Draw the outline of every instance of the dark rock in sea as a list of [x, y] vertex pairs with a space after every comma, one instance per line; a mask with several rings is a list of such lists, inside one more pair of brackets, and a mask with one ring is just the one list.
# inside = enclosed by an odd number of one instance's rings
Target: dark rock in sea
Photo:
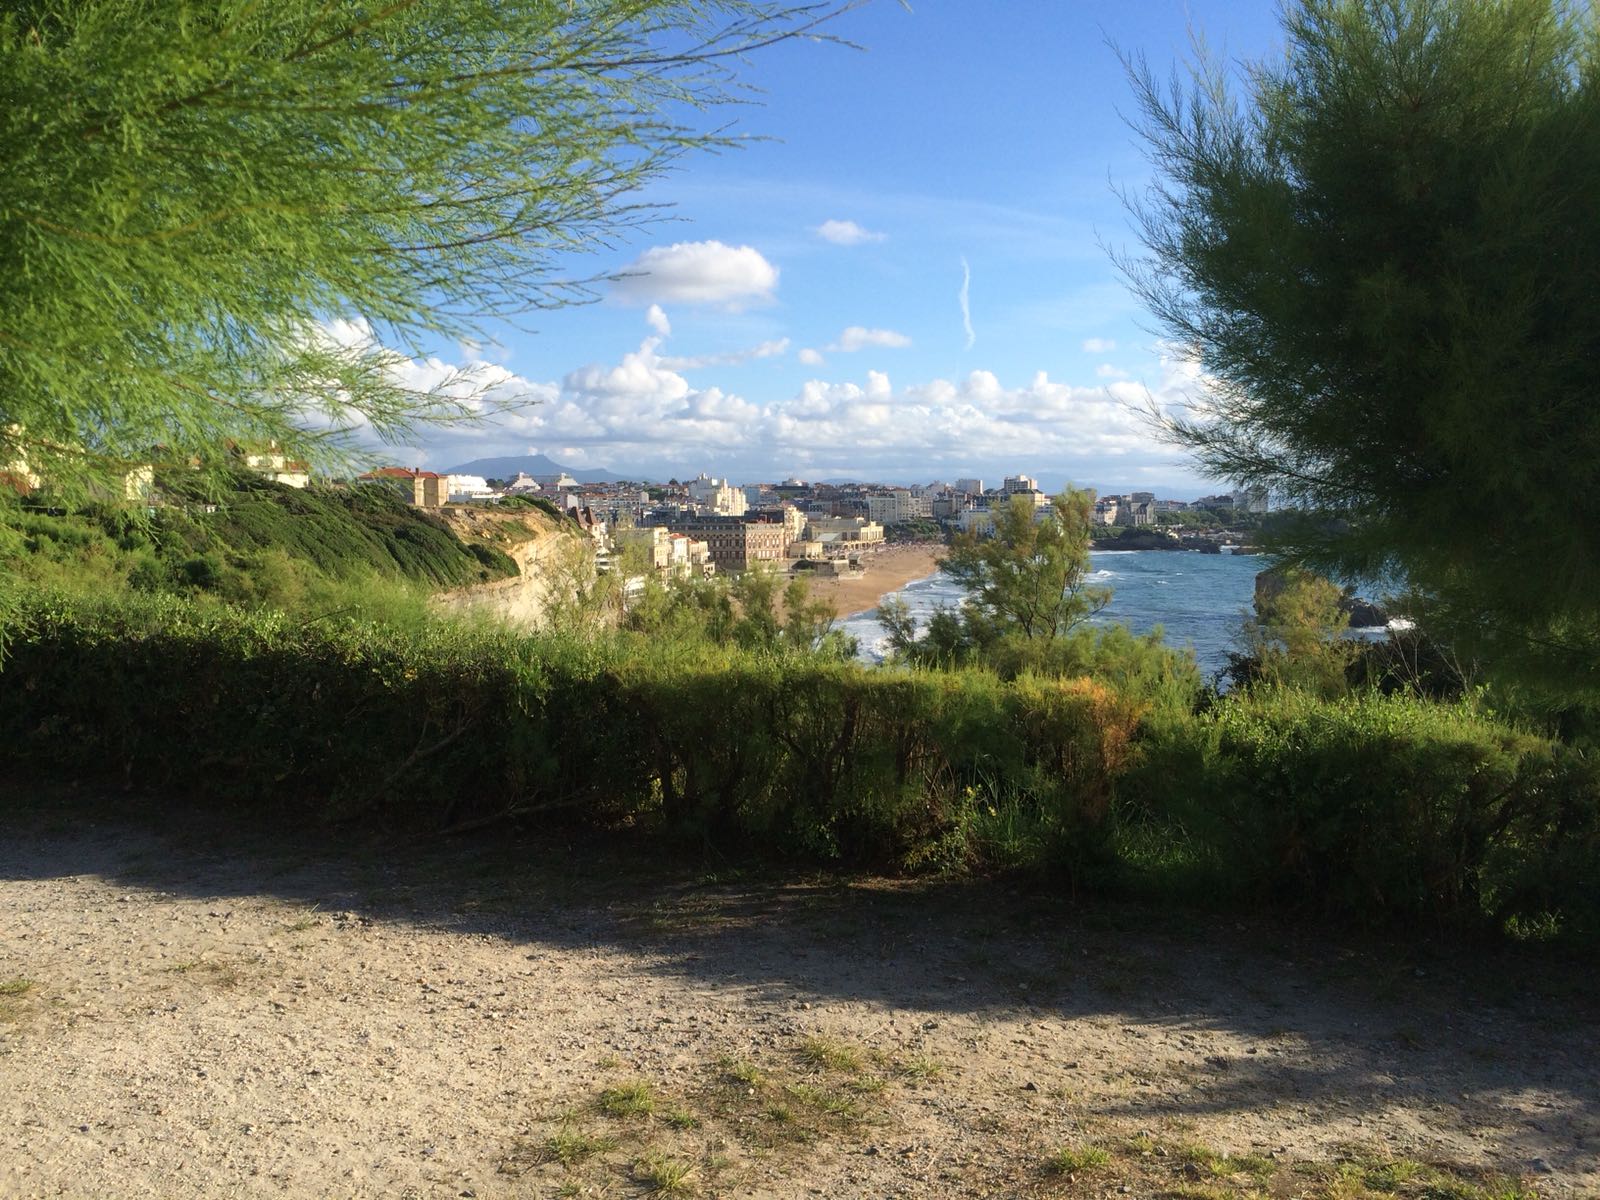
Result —
[[1389, 614], [1379, 606], [1371, 602], [1352, 595], [1347, 595], [1341, 603], [1341, 607], [1349, 614], [1349, 627], [1354, 628], [1370, 628], [1387, 626], [1390, 619]]
[[1205, 554], [1221, 554], [1221, 547], [1217, 544], [1213, 542], [1203, 542], [1199, 548], [1199, 552]]

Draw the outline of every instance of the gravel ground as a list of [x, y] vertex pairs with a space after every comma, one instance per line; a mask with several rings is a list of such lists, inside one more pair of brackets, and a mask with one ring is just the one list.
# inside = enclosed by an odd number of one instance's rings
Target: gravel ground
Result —
[[1600, 1048], [1584, 965], [1525, 956], [1329, 940], [1272, 923], [1070, 904], [1003, 887], [662, 871], [605, 851], [479, 843], [372, 849], [334, 859], [314, 847], [151, 824], [45, 815], [35, 806], [0, 818], [0, 1194], [11, 1196], [792, 1196], [1176, 1195], [1301, 1194], [1343, 1162], [1416, 1161], [1498, 1172], [1543, 1196], [1600, 1196]]

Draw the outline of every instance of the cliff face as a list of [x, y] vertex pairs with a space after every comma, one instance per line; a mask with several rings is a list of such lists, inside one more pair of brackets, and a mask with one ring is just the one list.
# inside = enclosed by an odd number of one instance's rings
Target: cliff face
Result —
[[519, 573], [516, 577], [439, 592], [434, 602], [445, 610], [487, 613], [523, 628], [536, 629], [545, 624], [553, 601], [593, 574], [594, 553], [591, 540], [572, 524], [527, 507], [503, 512], [493, 510], [458, 508], [440, 514], [463, 542], [486, 542], [515, 560]]

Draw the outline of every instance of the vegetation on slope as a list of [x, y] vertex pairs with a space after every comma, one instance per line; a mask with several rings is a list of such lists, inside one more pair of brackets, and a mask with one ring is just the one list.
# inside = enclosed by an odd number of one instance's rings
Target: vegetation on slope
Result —
[[330, 600], [347, 591], [439, 589], [516, 575], [516, 563], [488, 541], [462, 541], [444, 522], [408, 504], [392, 489], [382, 486], [294, 489], [240, 472], [221, 495], [192, 486], [181, 474], [163, 480], [163, 504], [142, 511], [104, 503], [69, 511], [13, 502], [0, 504], [0, 520], [19, 535], [21, 553], [5, 561], [6, 570], [31, 583], [88, 591], [131, 589], [150, 593], [209, 594], [231, 601], [293, 608], [312, 600]]

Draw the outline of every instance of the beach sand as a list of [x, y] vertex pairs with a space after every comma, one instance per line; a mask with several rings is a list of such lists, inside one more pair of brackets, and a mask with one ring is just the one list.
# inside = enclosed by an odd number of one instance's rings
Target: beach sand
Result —
[[892, 546], [865, 560], [865, 575], [856, 579], [812, 579], [811, 584], [813, 596], [832, 600], [841, 618], [875, 610], [884, 596], [915, 580], [932, 575], [937, 569], [937, 561], [945, 551], [942, 545], [930, 543], [917, 543]]

